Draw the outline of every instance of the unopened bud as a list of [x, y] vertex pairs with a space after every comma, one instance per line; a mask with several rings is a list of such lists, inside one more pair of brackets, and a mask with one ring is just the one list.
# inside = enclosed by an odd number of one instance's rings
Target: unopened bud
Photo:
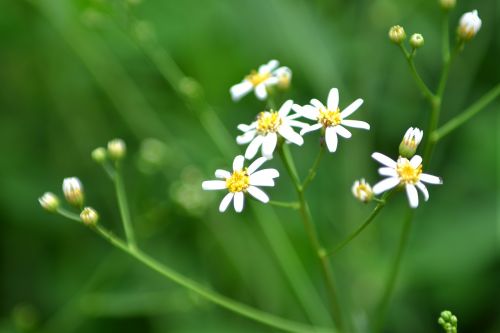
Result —
[[97, 224], [99, 217], [98, 213], [92, 208], [90, 207], [85, 207], [82, 211], [80, 215], [80, 217], [84, 224], [88, 226], [93, 226]]
[[277, 87], [282, 90], [287, 90], [290, 86], [291, 85], [292, 73], [291, 69], [287, 67], [281, 67], [276, 70], [275, 74], [277, 79], [278, 79], [277, 83]]
[[417, 49], [423, 46], [424, 44], [424, 39], [422, 35], [417, 33], [418, 34], [413, 34], [410, 38], [410, 44], [413, 49]]
[[447, 11], [452, 9], [454, 8], [456, 4], [456, 0], [440, 0], [439, 2], [442, 9], [447, 10]]
[[454, 315], [449, 311], [442, 311], [438, 320], [438, 324], [444, 329], [445, 333], [457, 333], [457, 317]]
[[399, 155], [409, 159], [414, 156], [419, 145], [423, 137], [423, 131], [417, 128], [410, 127], [406, 132], [401, 143], [399, 147]]
[[363, 179], [362, 179], [358, 181], [355, 181], [352, 187], [352, 192], [354, 196], [354, 197], [363, 202], [366, 203], [371, 201], [373, 197], [373, 192], [371, 186]]
[[82, 184], [79, 179], [75, 177], [65, 178], [63, 181], [63, 187], [62, 185], [64, 195], [67, 201], [72, 205], [80, 208], [83, 204], [84, 200], [84, 195], [83, 188]]
[[480, 30], [482, 22], [478, 15], [477, 9], [472, 11], [473, 12], [468, 12], [462, 15], [460, 19], [459, 24], [457, 31], [458, 38], [464, 41], [467, 41], [473, 38], [477, 33]]
[[59, 200], [57, 196], [50, 192], [45, 192], [38, 200], [41, 206], [46, 210], [50, 212], [56, 212], [59, 207]]
[[403, 27], [397, 25], [392, 27], [391, 27], [388, 34], [391, 41], [397, 44], [398, 44], [402, 43], [405, 39], [406, 38], [406, 34]]
[[107, 146], [108, 154], [111, 159], [116, 161], [120, 160], [124, 158], [126, 153], [126, 146], [125, 142], [121, 139], [114, 139], [110, 141], [109, 141]]
[[98, 147], [92, 151], [91, 156], [94, 161], [100, 164], [104, 162], [106, 159], [107, 158], [107, 154], [106, 149], [102, 147]]

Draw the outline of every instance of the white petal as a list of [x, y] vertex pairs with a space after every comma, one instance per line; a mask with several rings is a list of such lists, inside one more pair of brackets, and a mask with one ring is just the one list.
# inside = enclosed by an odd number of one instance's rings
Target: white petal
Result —
[[237, 101], [239, 100], [250, 92], [253, 88], [253, 86], [251, 82], [247, 80], [245, 80], [240, 83], [232, 86], [230, 89], [230, 93], [233, 100], [233, 101]]
[[262, 178], [271, 179], [279, 177], [279, 173], [278, 170], [271, 168], [267, 168], [269, 169], [263, 169], [255, 172], [250, 175], [250, 184], [260, 186], [252, 181], [256, 181], [259, 182]]
[[252, 159], [256, 154], [259, 148], [262, 144], [264, 140], [264, 136], [258, 134], [248, 146], [245, 153], [245, 158], [248, 159]]
[[286, 121], [286, 125], [287, 124], [290, 126], [304, 128], [309, 126], [309, 124], [300, 121], [294, 120], [290, 120], [290, 118], [289, 117]]
[[399, 178], [395, 177], [392, 177], [382, 180], [373, 186], [372, 191], [373, 189], [374, 194], [378, 195], [379, 194], [393, 188], [398, 185], [399, 185], [400, 181]]
[[334, 127], [328, 127], [327, 129], [326, 127], [325, 139], [327, 146], [328, 150], [331, 152], [335, 152], [337, 148], [338, 142], [337, 134]]
[[321, 124], [313, 124], [315, 125], [311, 125], [304, 128], [300, 131], [300, 135], [303, 135], [309, 132], [311, 132], [319, 129], [323, 127], [323, 125]]
[[318, 109], [315, 107], [310, 105], [300, 106], [295, 104], [294, 106], [294, 110], [299, 114], [308, 119], [313, 120], [317, 120], [319, 113]]
[[349, 131], [344, 127], [340, 125], [337, 125], [335, 129], [338, 135], [342, 136], [343, 137], [348, 139], [352, 137], [352, 135], [350, 131]]
[[261, 158], [258, 158], [253, 162], [251, 164], [247, 169], [247, 174], [250, 175], [254, 173], [263, 163], [267, 161], [268, 160], [264, 157], [259, 157]]
[[276, 147], [277, 143], [277, 134], [275, 133], [268, 133], [265, 137], [262, 146], [262, 155], [267, 158], [270, 159], [273, 157], [273, 153]]
[[255, 93], [256, 97], [260, 100], [265, 100], [267, 97], [267, 91], [265, 83], [261, 83], [255, 87]]
[[217, 169], [215, 172], [215, 177], [225, 179], [230, 177], [231, 175], [231, 173], [229, 171], [221, 169]]
[[392, 168], [387, 167], [383, 167], [378, 169], [379, 174], [383, 176], [398, 177], [398, 174], [396, 170]]
[[270, 77], [263, 82], [266, 86], [272, 86], [278, 84], [279, 80], [277, 77], [273, 76], [271, 77]]
[[343, 119], [348, 117], [353, 113], [363, 104], [363, 100], [361, 99], [357, 99], [341, 112], [340, 115]]
[[219, 210], [221, 213], [226, 211], [227, 208], [233, 198], [234, 194], [234, 193], [229, 192], [231, 193], [226, 194], [222, 200], [219, 206]]
[[253, 122], [253, 123], [249, 125], [245, 124], [239, 124], [237, 127], [240, 131], [245, 132], [247, 132], [251, 130], [256, 128], [257, 123], [255, 122]]
[[349, 127], [356, 128], [364, 129], [368, 130], [370, 129], [370, 125], [366, 122], [357, 120], [353, 120], [345, 119], [347, 120], [342, 120], [341, 124]]
[[319, 100], [315, 99], [311, 99], [310, 103], [315, 107], [319, 109], [325, 109], [325, 107]]
[[327, 105], [329, 110], [337, 110], [339, 102], [339, 93], [337, 88], [332, 88], [329, 93], [328, 96]]
[[253, 186], [249, 186], [247, 189], [248, 193], [258, 200], [264, 203], [267, 203], [269, 200], [269, 198], [267, 194], [257, 187]]
[[251, 141], [252, 141], [256, 134], [256, 130], [251, 130], [239, 136], [237, 136], [236, 141], [237, 143], [241, 145], [249, 143]]
[[439, 177], [428, 174], [422, 173], [420, 176], [420, 181], [425, 182], [430, 184], [434, 184], [439, 185], [443, 183], [442, 179]]
[[412, 184], [407, 184], [405, 187], [409, 202], [411, 208], [417, 208], [418, 206], [419, 199], [418, 198], [418, 193], [415, 186]]
[[244, 205], [244, 193], [242, 192], [237, 192], [234, 194], [234, 198], [233, 202], [235, 211], [239, 213], [242, 212]]
[[221, 180], [211, 180], [209, 181], [203, 181], [202, 184], [202, 189], [205, 190], [217, 190], [226, 189], [226, 182]]
[[274, 60], [271, 60], [266, 64], [260, 66], [258, 71], [260, 74], [267, 73], [271, 72], [279, 66], [279, 62], [278, 61], [273, 59]]
[[279, 127], [278, 132], [280, 135], [288, 141], [300, 146], [304, 143], [304, 141], [301, 135], [295, 132], [291, 127], [286, 124], [284, 124]]
[[239, 155], [237, 156], [236, 156], [233, 162], [233, 171], [242, 170], [243, 168], [245, 159], [244, 156], [240, 155]]
[[414, 168], [416, 168], [421, 165], [422, 161], [422, 160], [421, 156], [417, 155], [415, 155], [411, 158], [410, 163], [410, 165]]
[[391, 168], [395, 169], [397, 165], [396, 161], [393, 160], [385, 155], [384, 155], [380, 153], [376, 152], [372, 154], [371, 157], [380, 163]]
[[429, 194], [427, 189], [425, 185], [421, 182], [418, 182], [415, 184], [417, 188], [421, 191], [424, 196], [424, 200], [427, 201], [428, 201], [429, 197]]
[[291, 100], [287, 100], [280, 108], [278, 113], [280, 117], [286, 117], [289, 113], [293, 104], [293, 101]]

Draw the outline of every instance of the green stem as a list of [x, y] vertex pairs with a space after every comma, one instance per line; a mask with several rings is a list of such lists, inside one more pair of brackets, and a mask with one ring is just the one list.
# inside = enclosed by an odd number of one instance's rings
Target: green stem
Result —
[[310, 332], [332, 332], [331, 329], [313, 327], [278, 317], [251, 307], [233, 300], [208, 289], [196, 282], [180, 274], [141, 251], [130, 247], [122, 240], [118, 238], [111, 232], [99, 225], [92, 230], [94, 230], [101, 236], [114, 246], [128, 255], [137, 260], [149, 268], [177, 284], [193, 292], [214, 303], [231, 311], [266, 325], [289, 332], [305, 333]]
[[267, 203], [273, 206], [287, 208], [295, 209], [299, 209], [300, 205], [298, 202], [291, 202], [273, 201], [272, 200]]
[[282, 142], [279, 147], [279, 152], [286, 169], [291, 178], [299, 200], [300, 208], [299, 208], [303, 223], [311, 245], [321, 264], [321, 269], [327, 288], [331, 304], [332, 316], [339, 330], [342, 331], [343, 325], [342, 317], [336, 289], [333, 275], [333, 271], [326, 252], [319, 239], [317, 231], [313, 222], [311, 213], [299, 178], [297, 172], [295, 165], [287, 145]]
[[407, 61], [411, 73], [417, 85], [421, 91], [424, 96], [431, 102], [434, 100], [434, 95], [422, 79], [418, 73], [414, 64], [412, 55], [408, 53], [408, 52], [402, 42], [399, 46], [404, 56]]
[[462, 43], [461, 42], [457, 42], [457, 43], [450, 56], [449, 52], [448, 51], [448, 56], [445, 56], [443, 67], [436, 95], [440, 98], [442, 98], [445, 89], [449, 74], [449, 72], [451, 65], [458, 54], [461, 48]]
[[315, 177], [321, 160], [324, 154], [324, 148], [322, 144], [318, 153], [313, 163], [313, 164], [309, 170], [309, 172], [302, 184], [302, 190], [305, 191], [308, 186]]
[[446, 9], [443, 14], [442, 27], [442, 50], [443, 62], [445, 62], [449, 59], [450, 55], [449, 38], [449, 13]]
[[435, 142], [440, 140], [451, 132], [459, 127], [465, 123], [491, 103], [500, 95], [500, 84], [498, 84], [484, 95], [477, 101], [472, 105], [465, 110], [460, 114], [450, 120], [445, 124], [431, 134], [431, 139]]
[[137, 248], [137, 245], [134, 232], [131, 221], [129, 208], [126, 196], [121, 170], [119, 164], [116, 164], [115, 176], [113, 180], [115, 187], [116, 194], [121, 217], [125, 232], [128, 245], [131, 249]]
[[65, 217], [71, 220], [83, 223], [79, 215], [78, 215], [63, 208], [59, 208], [57, 209], [57, 213], [58, 213], [64, 217]]

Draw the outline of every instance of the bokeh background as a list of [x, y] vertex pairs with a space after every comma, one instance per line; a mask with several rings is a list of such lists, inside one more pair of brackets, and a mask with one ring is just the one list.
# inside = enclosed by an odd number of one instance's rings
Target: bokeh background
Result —
[[[271, 332], [275, 331], [218, 307], [164, 279], [133, 261], [81, 226], [41, 210], [36, 200], [45, 190], [59, 193], [63, 177], [78, 176], [84, 183], [88, 203], [99, 210], [104, 225], [122, 234], [112, 185], [90, 157], [91, 150], [118, 136], [126, 140], [129, 149], [125, 168], [126, 185], [139, 241], [145, 250], [177, 270], [230, 297], [286, 318], [328, 326], [323, 281], [297, 213], [249, 202], [243, 214], [217, 212], [221, 193], [201, 192], [200, 181], [211, 178], [214, 169], [229, 166], [234, 155], [244, 150], [235, 144], [236, 124], [249, 123], [264, 106], [251, 95], [238, 103], [230, 101], [228, 89], [252, 69], [274, 57], [293, 70], [293, 86], [285, 97], [305, 104], [312, 96], [324, 100], [331, 86], [340, 88], [341, 108], [360, 96], [365, 102], [355, 118], [369, 121], [372, 131], [355, 131], [352, 140], [341, 142], [338, 152], [325, 158], [307, 195], [324, 243], [331, 248], [359, 225], [373, 207], [356, 202], [349, 192], [353, 180], [363, 177], [374, 184], [378, 165], [369, 156], [375, 150], [395, 157], [400, 140], [408, 126], [426, 127], [429, 112], [397, 48], [387, 40], [388, 27], [401, 23], [409, 33], [421, 32], [426, 40], [415, 61], [425, 80], [434, 88], [441, 68], [440, 41], [441, 14], [437, 1], [410, 0], [342, 1], [271, 0], [233, 1], [207, 0], [130, 1], [84, 0], [3, 0], [0, 5], [0, 137], [2, 157], [0, 165], [0, 332]], [[430, 202], [419, 206], [384, 332], [441, 332], [436, 322], [440, 311], [448, 308], [458, 316], [460, 332], [500, 333], [500, 284], [498, 190], [498, 100], [466, 125], [447, 137], [438, 146], [428, 172], [444, 177], [444, 186], [430, 188]], [[343, 306], [352, 315], [353, 332], [368, 332], [395, 252], [407, 203], [400, 192], [365, 232], [333, 260]], [[451, 16], [451, 32], [462, 13], [477, 8], [484, 25], [454, 64], [445, 96], [442, 121], [450, 119], [499, 82], [500, 10], [498, 0], [459, 1]], [[303, 176], [317, 152], [320, 137], [315, 133], [309, 135], [303, 148], [291, 147]], [[277, 187], [268, 191], [274, 200], [295, 200], [288, 177], [283, 171]], [[268, 164], [283, 169], [278, 158]], [[292, 282], [301, 289], [302, 297], [298, 297]], [[301, 304], [312, 304], [307, 313]]]

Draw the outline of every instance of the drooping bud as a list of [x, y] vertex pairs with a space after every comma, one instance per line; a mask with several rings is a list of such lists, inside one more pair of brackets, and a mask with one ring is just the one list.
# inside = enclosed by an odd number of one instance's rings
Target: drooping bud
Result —
[[126, 153], [126, 146], [125, 142], [121, 139], [114, 139], [110, 141], [109, 140], [107, 147], [109, 157], [113, 160], [116, 161], [120, 160], [124, 158]]
[[98, 213], [92, 208], [90, 207], [85, 207], [82, 211], [80, 215], [80, 217], [84, 224], [88, 226], [94, 226], [97, 224], [99, 217]]
[[92, 151], [91, 156], [94, 161], [100, 164], [104, 162], [106, 159], [107, 158], [107, 154], [106, 149], [102, 147], [98, 147]]
[[355, 181], [352, 187], [352, 192], [354, 196], [354, 197], [362, 202], [366, 203], [371, 201], [373, 197], [373, 192], [371, 186], [363, 179]]
[[388, 34], [391, 41], [397, 44], [401, 44], [405, 39], [406, 38], [406, 34], [404, 28], [398, 25], [394, 25], [396, 26], [391, 27]]
[[438, 323], [442, 326], [445, 332], [446, 333], [457, 333], [457, 327], [458, 321], [456, 316], [454, 315], [449, 311], [443, 311], [438, 319]]
[[83, 188], [82, 184], [79, 179], [75, 177], [65, 178], [63, 181], [63, 187], [62, 185], [64, 195], [67, 201], [72, 205], [79, 207], [83, 206], [84, 200], [84, 195]]
[[417, 33], [415, 34], [413, 34], [410, 38], [410, 44], [413, 49], [417, 49], [423, 46], [424, 44], [424, 39], [422, 35]]
[[410, 127], [406, 132], [401, 143], [399, 147], [399, 155], [409, 159], [414, 156], [419, 145], [423, 137], [423, 131], [417, 128]]
[[46, 210], [50, 212], [56, 212], [59, 207], [59, 200], [57, 196], [50, 192], [45, 192], [38, 200], [41, 206]]
[[458, 38], [464, 41], [467, 41], [473, 38], [477, 33], [480, 30], [482, 22], [478, 15], [477, 9], [462, 15], [460, 19], [457, 31]]
[[454, 8], [456, 4], [456, 0], [440, 0], [439, 2], [442, 9], [448, 11]]

